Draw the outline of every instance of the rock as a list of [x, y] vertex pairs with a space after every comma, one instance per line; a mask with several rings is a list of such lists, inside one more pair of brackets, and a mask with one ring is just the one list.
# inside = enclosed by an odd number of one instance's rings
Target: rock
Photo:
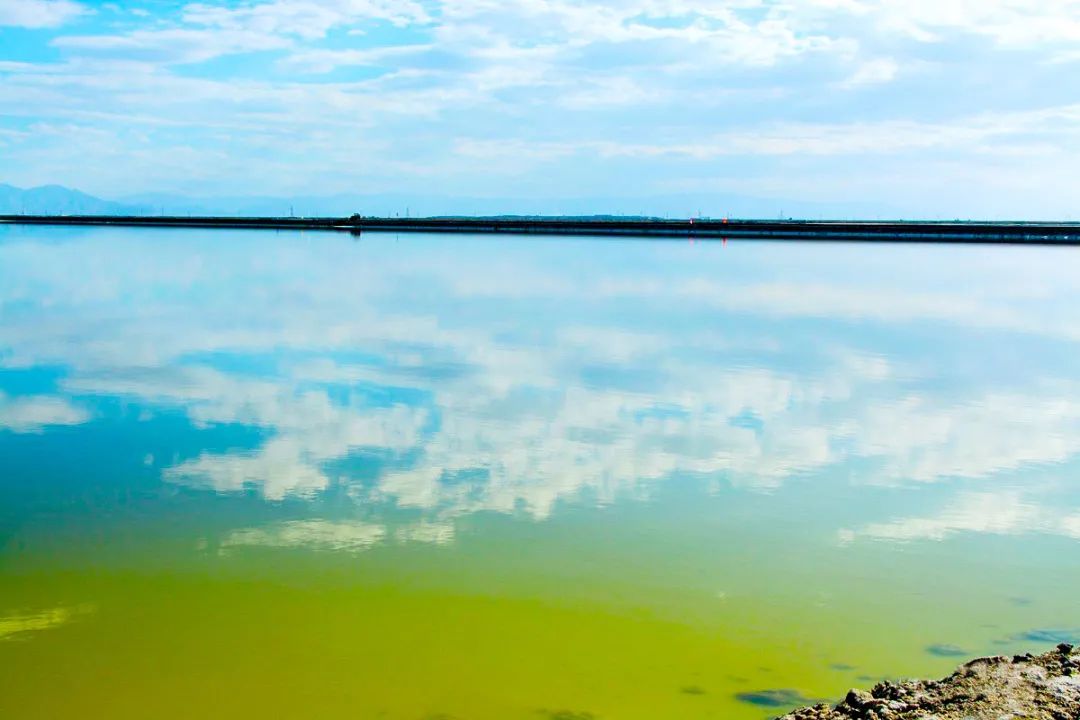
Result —
[[1073, 656], [1074, 646], [1063, 643], [1056, 650], [1041, 656], [1025, 654], [1010, 658], [999, 656], [970, 661], [943, 681], [911, 681], [902, 683], [882, 682], [870, 692], [854, 689], [849, 692], [842, 703], [834, 708], [820, 705], [787, 715], [783, 720], [961, 720], [1006, 718], [1036, 720], [1080, 720], [1080, 656]]
[[866, 706], [874, 700], [873, 696], [867, 692], [853, 689], [850, 690], [845, 699], [845, 703], [854, 708], [861, 708]]

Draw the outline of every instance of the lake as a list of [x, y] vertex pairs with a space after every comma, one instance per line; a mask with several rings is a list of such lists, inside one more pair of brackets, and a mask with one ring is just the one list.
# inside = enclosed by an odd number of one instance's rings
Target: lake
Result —
[[1080, 635], [1080, 251], [1068, 248], [980, 247], [307, 234], [294, 232], [4, 227], [0, 229], [0, 718], [380, 718], [388, 720], [591, 720], [768, 717], [892, 677], [944, 675], [972, 656], [1042, 650]]

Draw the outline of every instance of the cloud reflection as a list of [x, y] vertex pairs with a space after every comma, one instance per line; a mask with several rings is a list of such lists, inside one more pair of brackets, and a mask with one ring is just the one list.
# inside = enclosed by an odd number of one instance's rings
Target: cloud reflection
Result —
[[9, 430], [16, 433], [42, 433], [48, 427], [79, 425], [88, 421], [91, 417], [90, 413], [62, 398], [41, 396], [23, 397], [9, 397], [0, 391], [0, 430]]
[[[587, 497], [602, 505], [624, 495], [645, 496], [673, 476], [698, 475], [756, 491], [774, 491], [795, 477], [840, 469], [860, 485], [891, 485], [994, 478], [996, 474], [1069, 461], [1080, 452], [1080, 380], [1067, 372], [1001, 381], [975, 351], [945, 349], [956, 333], [975, 333], [985, 348], [1012, 348], [1019, 333], [1071, 348], [1080, 336], [1080, 324], [1058, 310], [1078, 298], [1062, 258], [1033, 250], [1018, 261], [1048, 279], [1040, 290], [1002, 283], [1010, 268], [944, 248], [930, 288], [921, 265], [903, 266], [906, 249], [874, 249], [896, 255], [897, 264], [831, 247], [786, 250], [807, 267], [765, 246], [733, 269], [715, 252], [686, 261], [675, 244], [590, 245], [585, 249], [608, 261], [583, 271], [566, 268], [565, 257], [541, 244], [519, 244], [492, 255], [493, 246], [463, 241], [456, 254], [426, 240], [407, 247], [302, 246], [286, 235], [206, 243], [200, 235], [141, 244], [136, 233], [101, 232], [92, 253], [86, 242], [0, 244], [0, 278], [19, 277], [19, 283], [0, 283], [0, 306], [19, 309], [0, 316], [0, 361], [9, 368], [65, 367], [56, 398], [0, 399], [0, 426], [27, 433], [91, 419], [76, 403], [114, 397], [183, 412], [194, 428], [240, 426], [259, 429], [266, 439], [254, 446], [181, 458], [163, 470], [166, 481], [228, 493], [256, 487], [267, 500], [312, 497], [340, 483], [356, 503], [412, 509], [420, 522], [390, 531], [381, 525], [344, 526], [315, 521], [236, 531], [225, 544], [360, 549], [392, 536], [402, 541], [451, 542], [456, 518], [482, 510], [548, 518], [561, 502]], [[1048, 527], [1076, 536], [1078, 514], [1049, 519], [1036, 507], [987, 489], [955, 498], [955, 504], [926, 519], [873, 524], [843, 535], [897, 541]], [[794, 279], [778, 283], [766, 261], [780, 257]], [[349, 471], [348, 462], [363, 454], [380, 458], [374, 467]]]
[[66, 625], [80, 617], [94, 612], [94, 608], [90, 606], [79, 606], [75, 607], [57, 607], [34, 613], [16, 613], [0, 617], [0, 641], [20, 639], [29, 634], [57, 628]]
[[220, 547], [224, 550], [240, 547], [295, 548], [352, 552], [360, 552], [368, 549], [382, 541], [388, 532], [383, 525], [354, 522], [332, 522], [324, 520], [294, 521], [232, 531], [222, 542]]
[[1010, 535], [1041, 533], [1080, 539], [1080, 514], [1067, 515], [1060, 510], [1043, 506], [1028, 499], [1018, 490], [993, 492], [969, 492], [961, 494], [936, 514], [928, 517], [911, 517], [884, 523], [873, 523], [856, 530], [842, 530], [838, 536], [843, 544], [862, 538], [887, 541], [906, 542], [921, 540], [941, 541], [958, 534], [967, 533]]

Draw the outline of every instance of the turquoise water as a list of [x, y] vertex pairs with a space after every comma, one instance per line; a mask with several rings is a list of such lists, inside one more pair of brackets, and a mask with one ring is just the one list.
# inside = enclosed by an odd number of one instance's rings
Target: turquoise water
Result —
[[1076, 599], [1080, 586], [1080, 255], [1073, 249], [542, 239], [0, 227], [0, 717], [319, 717], [445, 719], [761, 718], [891, 676], [943, 674], [969, 656], [1041, 649], [1080, 636]]

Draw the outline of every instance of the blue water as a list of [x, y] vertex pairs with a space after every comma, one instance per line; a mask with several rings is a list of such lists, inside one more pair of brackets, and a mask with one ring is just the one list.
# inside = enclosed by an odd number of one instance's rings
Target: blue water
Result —
[[[0, 716], [44, 717], [81, 707], [84, 717], [138, 717], [151, 698], [178, 697], [158, 716], [214, 715], [195, 690], [227, 676], [234, 689], [273, 686], [262, 705], [228, 706], [233, 718], [300, 708], [324, 717], [572, 717], [752, 717], [837, 694], [887, 675], [942, 673], [972, 655], [1038, 648], [1080, 635], [1075, 599], [1080, 588], [1080, 252], [1067, 248], [530, 239], [169, 230], [0, 227], [0, 676]], [[414, 681], [372, 657], [397, 651], [403, 632], [413, 638]], [[259, 658], [304, 655], [313, 643], [328, 643], [311, 676]], [[230, 636], [234, 631], [249, 644], [216, 657], [182, 641]], [[474, 640], [453, 646], [436, 618], [440, 607], [456, 607], [459, 631]], [[274, 636], [251, 633], [251, 617], [293, 616]], [[127, 705], [102, 694], [101, 673], [131, 687]], [[475, 660], [491, 684], [481, 685], [467, 665], [437, 661], [447, 653]], [[169, 686], [147, 668], [173, 657]], [[508, 657], [496, 650], [501, 635], [524, 638]], [[543, 644], [548, 633], [567, 639], [561, 650]], [[590, 663], [566, 665], [563, 650]]]

